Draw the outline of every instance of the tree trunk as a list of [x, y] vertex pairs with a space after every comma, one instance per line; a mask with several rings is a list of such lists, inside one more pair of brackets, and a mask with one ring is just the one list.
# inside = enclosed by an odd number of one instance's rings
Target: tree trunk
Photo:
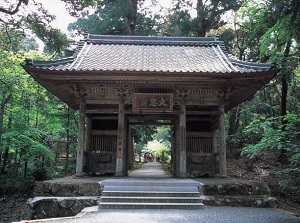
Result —
[[[16, 161], [16, 172], [15, 172], [17, 176], [18, 174], [19, 169], [21, 162], [21, 158], [22, 160], [23, 154], [22, 149], [19, 149], [19, 154], [20, 152], [19, 157]], [[16, 153], [17, 155], [17, 152]]]
[[3, 121], [5, 109], [5, 106], [7, 102], [7, 91], [3, 91], [2, 94], [2, 98], [0, 108], [0, 165], [1, 167], [2, 153], [2, 142], [3, 126]]
[[197, 3], [197, 36], [201, 37], [205, 37], [206, 33], [205, 20], [204, 8], [204, 4], [203, 4], [202, 0], [198, 0]]
[[238, 125], [238, 120], [239, 122], [238, 117], [239, 117], [238, 113], [239, 113], [238, 107], [233, 109], [229, 112], [229, 124], [228, 135], [234, 135], [236, 133]]
[[[1, 165], [0, 166], [1, 166], [0, 175], [5, 174], [6, 172], [6, 168], [8, 160], [9, 151], [9, 147], [7, 146], [4, 151], [4, 153], [2, 159], [3, 161]], [[10, 129], [12, 124], [12, 118], [10, 114], [8, 122], [8, 129]]]
[[39, 107], [40, 93], [40, 87], [38, 84], [37, 88], [36, 103], [36, 113], [35, 124], [35, 128], [37, 128], [39, 123], [39, 111], [40, 105]]
[[[286, 129], [287, 119], [286, 121], [285, 117], [287, 114], [287, 105], [288, 85], [288, 77], [289, 71], [287, 67], [287, 64], [291, 46], [292, 42], [293, 41], [289, 40], [286, 45], [285, 51], [284, 52], [282, 66], [283, 66], [282, 75], [282, 80], [281, 99], [281, 106], [282, 126], [282, 131], [285, 131]], [[287, 161], [288, 160], [287, 153], [286, 149], [281, 149], [280, 152], [280, 156], [279, 154], [278, 160], [280, 163], [285, 164]]]
[[135, 35], [136, 24], [137, 16], [137, 8], [138, 0], [128, 0], [129, 7], [127, 19], [128, 19], [128, 35], [132, 36]]
[[6, 169], [8, 158], [9, 151], [9, 147], [6, 147], [4, 151], [3, 157], [3, 161], [1, 166], [0, 175], [4, 175], [6, 173]]
[[28, 165], [28, 161], [29, 160], [25, 159], [24, 168], [24, 173], [23, 177], [25, 178], [27, 174]]
[[285, 117], [287, 113], [287, 104], [288, 86], [288, 76], [289, 72], [287, 68], [287, 63], [289, 55], [292, 42], [291, 40], [287, 42], [286, 47], [284, 53], [283, 64], [282, 79], [282, 83], [281, 102], [281, 114], [282, 118], [283, 130], [285, 130], [285, 124], [287, 124], [287, 122], [285, 119]]

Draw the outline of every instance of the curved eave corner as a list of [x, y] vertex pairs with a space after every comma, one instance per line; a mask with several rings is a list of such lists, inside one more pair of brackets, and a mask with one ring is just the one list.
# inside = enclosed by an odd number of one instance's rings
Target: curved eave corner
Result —
[[243, 100], [237, 102], [231, 103], [226, 106], [225, 107], [225, 111], [227, 112], [231, 110], [237, 106], [249, 100], [251, 100], [256, 93], [266, 87], [266, 86], [281, 70], [282, 69], [275, 66], [272, 67], [272, 68], [266, 71], [259, 71], [262, 73], [268, 74], [264, 80], [265, 81], [261, 82], [261, 86], [257, 88], [258, 89], [252, 92]]

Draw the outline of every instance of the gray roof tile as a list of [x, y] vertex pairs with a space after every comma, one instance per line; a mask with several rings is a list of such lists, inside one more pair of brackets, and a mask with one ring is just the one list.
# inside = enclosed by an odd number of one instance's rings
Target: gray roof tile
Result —
[[53, 70], [88, 71], [122, 71], [145, 72], [162, 72], [191, 73], [195, 72], [200, 73], [230, 73], [235, 72], [240, 73], [267, 70], [271, 68], [271, 64], [260, 64], [244, 62], [229, 58], [222, 51], [221, 47], [222, 43], [215, 38], [210, 37], [206, 38], [172, 37], [149, 37], [111, 36], [89, 35], [85, 41], [85, 43], [79, 42], [76, 53], [73, 58], [69, 58], [53, 61], [32, 61], [28, 64], [37, 68]]

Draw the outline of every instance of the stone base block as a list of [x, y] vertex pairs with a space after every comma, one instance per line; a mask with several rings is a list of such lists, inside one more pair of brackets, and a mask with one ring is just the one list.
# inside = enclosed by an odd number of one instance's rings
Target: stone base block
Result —
[[96, 197], [36, 197], [28, 200], [28, 204], [29, 204], [32, 210], [32, 214], [31, 219], [55, 218], [59, 217], [63, 217], [74, 216], [81, 212], [84, 208], [98, 205], [100, 198]]

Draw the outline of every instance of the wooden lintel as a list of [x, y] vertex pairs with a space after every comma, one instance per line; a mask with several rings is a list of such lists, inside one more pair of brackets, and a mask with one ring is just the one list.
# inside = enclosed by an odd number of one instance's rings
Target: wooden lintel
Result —
[[186, 104], [188, 106], [193, 105], [204, 106], [202, 105], [209, 106], [217, 106], [219, 105], [219, 101], [188, 101], [187, 99]]
[[220, 113], [217, 111], [187, 111], [187, 113], [186, 111], [187, 115], [217, 115]]
[[156, 116], [151, 115], [149, 116], [138, 116], [132, 117], [130, 116], [127, 118], [129, 121], [130, 122], [134, 121], [139, 122], [151, 121], [164, 120], [171, 121], [171, 122], [175, 120], [175, 118], [173, 115], [172, 117], [168, 116], [169, 117], [163, 116], [158, 116], [160, 115]]
[[118, 112], [118, 109], [87, 109], [86, 112], [86, 114], [116, 114], [117, 116]]
[[[129, 115], [133, 114], [131, 115], [178, 115], [182, 112], [179, 111], [167, 112], [150, 112], [152, 113], [140, 111], [124, 110], [125, 114]], [[88, 114], [118, 114], [118, 109], [110, 109], [102, 108], [100, 109], [87, 109], [86, 112]], [[217, 115], [219, 114], [218, 111], [187, 111], [186, 114], [189, 115]]]
[[130, 115], [152, 115], [150, 116], [155, 115], [176, 115], [180, 114], [180, 111], [164, 112], [158, 112], [152, 111], [154, 112], [141, 111], [137, 111], [127, 110], [126, 109], [125, 114]]
[[92, 133], [90, 134], [95, 135], [117, 135], [117, 130], [92, 130]]
[[192, 118], [187, 117], [187, 121], [208, 121], [212, 120], [208, 117], [206, 118], [202, 117], [198, 117]]
[[118, 118], [117, 114], [114, 116], [92, 116], [92, 119], [95, 120], [117, 120]]
[[208, 137], [212, 137], [212, 132], [187, 132], [187, 136], [193, 136]]
[[[110, 98], [104, 99], [98, 98], [100, 99], [91, 99], [87, 98], [86, 102], [87, 106], [88, 104], [101, 105], [111, 104], [112, 105], [118, 105], [119, 103], [119, 99], [115, 97], [116, 98]], [[132, 100], [126, 98], [124, 101], [125, 104], [131, 104], [132, 102]]]
[[129, 124], [132, 125], [152, 125], [159, 126], [163, 126], [168, 125], [166, 126], [174, 125], [174, 124], [173, 122], [169, 123], [162, 123], [156, 122], [150, 123], [152, 122], [145, 122], [147, 123], [143, 122], [139, 122], [139, 121], [137, 122], [129, 121]]

